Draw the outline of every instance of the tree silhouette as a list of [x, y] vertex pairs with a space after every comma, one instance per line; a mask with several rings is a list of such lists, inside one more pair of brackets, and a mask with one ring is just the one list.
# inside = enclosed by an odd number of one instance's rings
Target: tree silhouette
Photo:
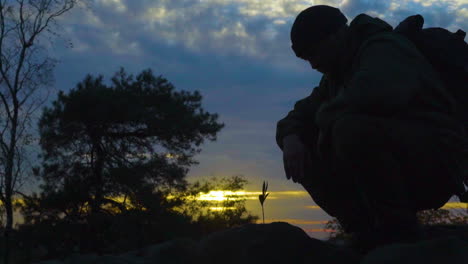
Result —
[[[153, 200], [151, 204], [143, 198], [152, 193], [160, 198], [175, 189], [184, 189], [186, 185], [185, 177], [190, 165], [196, 164], [193, 156], [200, 151], [200, 145], [207, 139], [212, 141], [216, 140], [216, 135], [224, 125], [217, 122], [218, 116], [204, 111], [201, 105], [202, 97], [199, 92], [175, 91], [174, 86], [161, 76], [155, 77], [150, 69], [143, 71], [134, 78], [122, 68], [113, 76], [111, 86], [104, 85], [102, 76], [95, 78], [89, 75], [67, 94], [61, 91], [51, 107], [45, 108], [39, 123], [42, 166], [34, 171], [44, 182], [41, 186], [43, 200], [47, 197], [62, 197], [56, 200], [56, 208], [62, 208], [62, 213], [67, 216], [81, 217], [84, 215], [104, 213], [111, 214], [117, 211], [124, 211], [127, 203], [137, 207], [156, 206]], [[160, 207], [169, 202], [164, 199], [159, 199]]]

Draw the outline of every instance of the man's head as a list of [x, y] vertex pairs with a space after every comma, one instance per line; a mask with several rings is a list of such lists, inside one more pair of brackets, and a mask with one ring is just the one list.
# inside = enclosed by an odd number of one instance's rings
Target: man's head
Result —
[[296, 18], [292, 27], [291, 32], [292, 49], [299, 58], [309, 61], [312, 68], [324, 73], [329, 73], [335, 67], [341, 52], [341, 47], [344, 36], [348, 28], [346, 17], [341, 13], [339, 9], [323, 5], [316, 5], [308, 8], [302, 11]]

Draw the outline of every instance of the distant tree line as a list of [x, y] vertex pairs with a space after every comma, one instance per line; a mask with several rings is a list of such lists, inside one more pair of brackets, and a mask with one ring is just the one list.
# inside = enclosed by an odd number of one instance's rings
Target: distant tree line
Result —
[[[435, 209], [425, 210], [417, 212], [417, 217], [420, 224], [425, 226], [448, 225], [466, 225], [468, 222], [468, 205], [466, 209]], [[329, 231], [328, 241], [344, 240], [348, 240], [351, 238], [351, 234], [346, 233], [336, 218], [334, 218], [325, 223], [325, 229]]]

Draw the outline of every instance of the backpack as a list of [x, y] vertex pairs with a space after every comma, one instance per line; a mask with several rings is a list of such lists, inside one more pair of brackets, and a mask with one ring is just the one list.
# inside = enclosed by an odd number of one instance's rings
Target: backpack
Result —
[[439, 74], [448, 91], [452, 94], [456, 101], [456, 112], [457, 118], [464, 126], [465, 133], [464, 135], [465, 143], [462, 148], [462, 152], [465, 159], [462, 158], [461, 164], [461, 175], [455, 175], [456, 181], [461, 187], [457, 194], [461, 202], [468, 202], [468, 192], [463, 185], [468, 186], [468, 145], [467, 141], [468, 125], [468, 45], [464, 40], [466, 33], [460, 29], [454, 33], [442, 28], [423, 28], [424, 18], [419, 15], [410, 16], [401, 22], [394, 30], [394, 32], [401, 34], [411, 41], [432, 65]]

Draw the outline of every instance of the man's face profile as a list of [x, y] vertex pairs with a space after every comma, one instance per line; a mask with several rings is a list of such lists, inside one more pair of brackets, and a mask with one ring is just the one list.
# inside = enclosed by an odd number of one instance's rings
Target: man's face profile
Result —
[[311, 45], [310, 47], [304, 54], [301, 58], [309, 62], [312, 68], [313, 69], [325, 74], [329, 73], [333, 69], [336, 62], [337, 56], [337, 49], [336, 51], [337, 41], [335, 34], [334, 34], [322, 40], [316, 45]]

